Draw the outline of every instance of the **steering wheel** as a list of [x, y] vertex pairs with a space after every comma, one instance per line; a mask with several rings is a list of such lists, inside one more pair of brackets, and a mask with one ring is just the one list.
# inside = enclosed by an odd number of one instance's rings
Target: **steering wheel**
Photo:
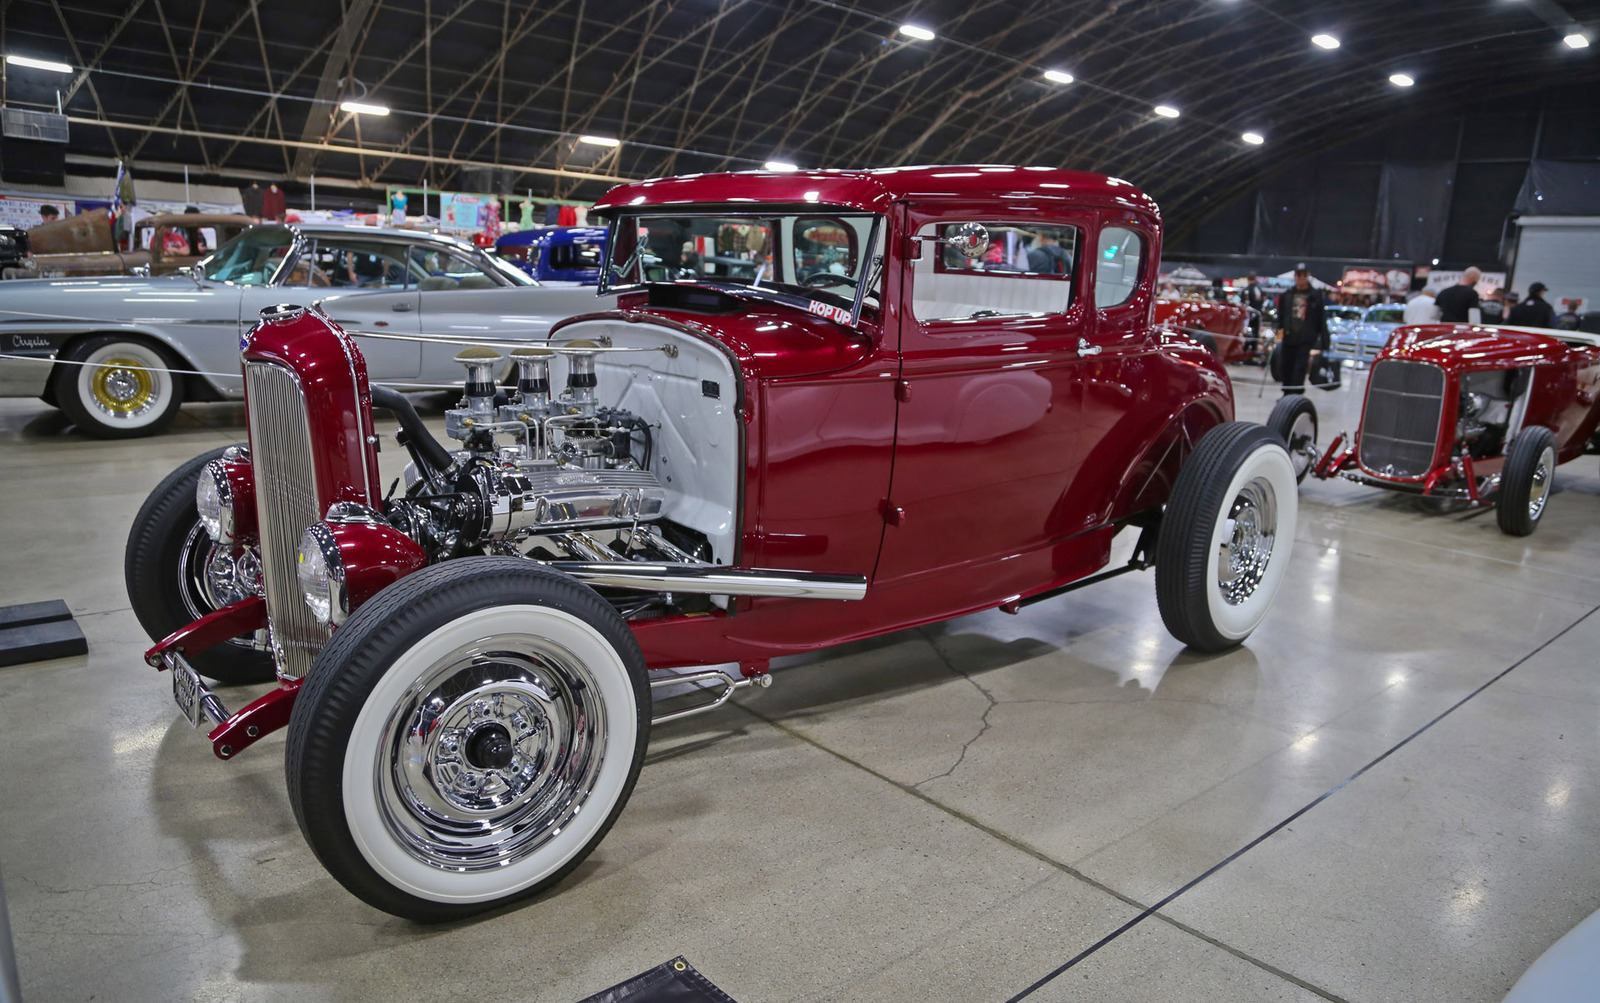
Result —
[[847, 285], [852, 288], [856, 287], [858, 283], [855, 279], [847, 275], [838, 274], [824, 271], [812, 274], [802, 281], [802, 285], [809, 287], [836, 284]]

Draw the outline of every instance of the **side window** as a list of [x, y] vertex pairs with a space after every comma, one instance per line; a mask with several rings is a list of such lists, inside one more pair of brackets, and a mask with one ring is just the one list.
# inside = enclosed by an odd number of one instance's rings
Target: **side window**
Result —
[[1099, 237], [1095, 285], [1095, 304], [1097, 308], [1113, 307], [1129, 301], [1137, 290], [1141, 271], [1143, 240], [1139, 234], [1127, 228], [1112, 226], [1102, 229]]
[[551, 246], [550, 267], [559, 270], [597, 270], [600, 266], [600, 256], [601, 246], [597, 244], [579, 243]]
[[412, 246], [410, 250], [411, 271], [417, 278], [417, 288], [422, 291], [454, 289], [492, 288], [499, 284], [483, 272], [481, 268], [470, 260], [442, 248], [423, 246]]
[[309, 277], [311, 285], [341, 288], [400, 289], [406, 286], [407, 273], [400, 255], [402, 248], [375, 241], [363, 241], [318, 239], [310, 252], [302, 257], [295, 270], [297, 277], [307, 262], [312, 266]]
[[[925, 240], [914, 264], [912, 311], [918, 321], [931, 321], [1063, 313], [1070, 307], [1082, 242], [1077, 227], [1026, 223], [984, 222], [992, 243], [982, 257], [969, 260], [952, 245]], [[918, 235], [925, 238], [951, 236], [960, 223], [923, 225]]]
[[822, 274], [853, 275], [857, 272], [858, 240], [855, 230], [841, 221], [827, 218], [800, 217], [795, 222], [791, 244], [794, 273], [797, 281], [805, 283], [814, 276]]

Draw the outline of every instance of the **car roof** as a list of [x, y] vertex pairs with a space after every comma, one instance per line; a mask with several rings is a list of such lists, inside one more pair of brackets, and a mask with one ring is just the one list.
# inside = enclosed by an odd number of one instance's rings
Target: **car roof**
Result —
[[143, 217], [136, 221], [135, 226], [170, 226], [174, 225], [201, 226], [226, 224], [249, 226], [255, 223], [254, 218], [247, 215], [232, 213], [162, 213]]
[[588, 239], [603, 238], [608, 234], [604, 227], [548, 226], [527, 229], [505, 233], [496, 242], [496, 246], [519, 246], [549, 243], [556, 244], [577, 242], [580, 237]]
[[389, 227], [378, 227], [356, 223], [347, 224], [326, 222], [298, 222], [279, 224], [261, 224], [296, 230], [308, 234], [330, 234], [349, 235], [415, 242], [420, 241], [434, 243], [460, 250], [478, 251], [471, 243], [449, 235], [417, 229]]
[[756, 171], [691, 175], [629, 183], [613, 188], [595, 204], [595, 212], [612, 212], [635, 206], [665, 206], [743, 202], [777, 204], [808, 202], [882, 213], [892, 202], [941, 199], [983, 199], [1108, 204], [1160, 217], [1155, 201], [1127, 181], [1093, 173], [1052, 168], [997, 165], [954, 165], [885, 168], [866, 170], [828, 170], [785, 172]]

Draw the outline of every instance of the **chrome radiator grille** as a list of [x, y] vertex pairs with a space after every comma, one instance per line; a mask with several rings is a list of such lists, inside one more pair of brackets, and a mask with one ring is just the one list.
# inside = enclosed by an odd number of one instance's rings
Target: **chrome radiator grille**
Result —
[[274, 658], [280, 674], [292, 677], [304, 676], [328, 635], [303, 601], [295, 573], [300, 539], [306, 527], [320, 519], [307, 406], [296, 375], [270, 363], [247, 362], [245, 366], [252, 462], [255, 477], [262, 570]]
[[1392, 359], [1377, 362], [1371, 370], [1359, 449], [1359, 464], [1371, 473], [1393, 477], [1419, 477], [1429, 472], [1437, 448], [1446, 374], [1439, 367], [1425, 363]]

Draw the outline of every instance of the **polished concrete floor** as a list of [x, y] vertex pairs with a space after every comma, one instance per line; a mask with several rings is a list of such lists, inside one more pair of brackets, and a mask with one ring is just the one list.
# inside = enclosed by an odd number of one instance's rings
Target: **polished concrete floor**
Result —
[[[814, 655], [779, 668], [774, 687], [714, 713], [658, 728], [634, 799], [602, 847], [562, 887], [519, 910], [453, 927], [421, 928], [368, 909], [325, 875], [300, 838], [284, 793], [280, 735], [223, 764], [175, 714], [166, 683], [138, 659], [147, 643], [129, 611], [120, 573], [126, 527], [145, 493], [181, 459], [244, 436], [236, 405], [190, 407], [168, 435], [124, 444], [85, 440], [41, 404], [0, 402], [0, 604], [64, 597], [91, 640], [89, 656], [0, 669], [0, 860], [28, 1000], [480, 999], [568, 1003], [681, 953], [739, 1001], [1006, 1001], [1054, 973], [1028, 1000], [1497, 1000], [1543, 949], [1600, 905], [1600, 478], [1594, 456], [1561, 468], [1543, 526], [1528, 540], [1501, 536], [1491, 513], [1423, 514], [1404, 498], [1343, 482], [1307, 485], [1291, 576], [1270, 618], [1245, 647], [1215, 658], [1188, 655], [1161, 628], [1149, 574], [1132, 575], [1008, 616], [995, 611]], [[1316, 398], [1327, 428], [1354, 424], [1360, 377]], [[1263, 418], [1276, 393], [1256, 394], [1257, 369], [1238, 371], [1241, 417]]]

